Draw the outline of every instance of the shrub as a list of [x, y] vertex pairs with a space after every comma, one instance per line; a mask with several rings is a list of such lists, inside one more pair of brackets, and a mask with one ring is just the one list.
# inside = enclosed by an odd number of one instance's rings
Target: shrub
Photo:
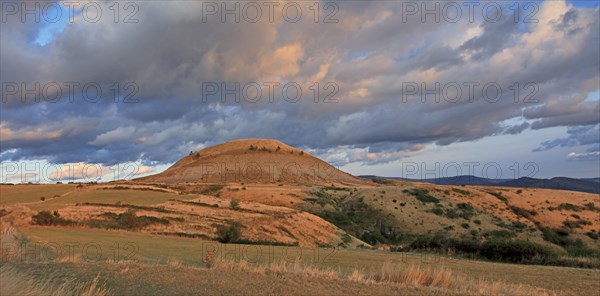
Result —
[[439, 216], [442, 216], [444, 213], [443, 209], [439, 208], [435, 208], [431, 210], [431, 212]]
[[488, 193], [494, 196], [498, 199], [504, 202], [504, 203], [508, 203], [508, 199], [502, 195], [502, 194], [498, 192], [494, 192], [488, 191]]
[[516, 263], [539, 263], [553, 259], [556, 259], [557, 255], [553, 250], [546, 246], [532, 242], [519, 240], [514, 241], [498, 240], [492, 240], [482, 244], [480, 250], [480, 255], [491, 260]]
[[[214, 185], [211, 185], [204, 189], [199, 192], [200, 194], [207, 195], [214, 195], [219, 193], [221, 189], [222, 189], [226, 186], [223, 185], [218, 184]], [[194, 191], [193, 193], [195, 193]]]
[[471, 226], [467, 223], [462, 223], [461, 226], [462, 227], [465, 229], [471, 228], [469, 227]]
[[460, 194], [465, 195], [469, 195], [472, 193], [469, 191], [458, 188], [452, 188], [452, 192], [453, 191]]
[[580, 211], [584, 210], [585, 209], [581, 207], [573, 204], [567, 203], [563, 203], [556, 207], [549, 207], [548, 209], [552, 211], [555, 210], [563, 210]]
[[418, 250], [431, 251], [435, 250], [444, 252], [451, 251], [454, 253], [473, 254], [477, 253], [479, 248], [479, 244], [475, 241], [460, 240], [452, 238], [447, 238], [440, 234], [437, 234], [433, 236], [418, 236], [415, 240], [411, 242], [405, 250]]
[[440, 201], [439, 199], [429, 194], [429, 190], [420, 188], [416, 188], [411, 190], [406, 189], [401, 192], [405, 193], [410, 194], [423, 203], [439, 203]]
[[347, 234], [342, 235], [341, 239], [343, 244], [348, 244], [352, 242], [352, 238], [349, 234], [345, 233]]
[[460, 211], [460, 212], [459, 216], [464, 219], [467, 220], [468, 220], [477, 214], [471, 203], [460, 203], [456, 205], [458, 206], [457, 207]]
[[592, 232], [586, 232], [586, 235], [592, 239], [597, 240], [600, 238], [600, 235], [598, 233]]
[[593, 204], [595, 203], [589, 202], [584, 205], [587, 210], [594, 211], [600, 211], [600, 208], [597, 207]]
[[589, 225], [593, 224], [589, 221], [581, 219], [579, 219], [574, 221], [568, 220], [563, 221], [563, 225], [569, 228], [581, 228], [582, 225]]
[[542, 233], [542, 238], [547, 241], [557, 245], [565, 247], [567, 246], [574, 245], [576, 242], [569, 238], [569, 232], [566, 230], [558, 228], [559, 229], [554, 229], [542, 227], [539, 228]]
[[45, 201], [45, 197], [43, 196], [41, 197], [40, 198], [41, 201]]
[[493, 231], [489, 231], [485, 233], [484, 232], [484, 237], [488, 238], [489, 239], [507, 239], [512, 238], [516, 236], [516, 234], [510, 231], [504, 230], [495, 230]]
[[57, 211], [53, 211], [55, 212], [53, 214], [48, 211], [40, 211], [40, 212], [32, 216], [32, 223], [36, 225], [48, 226], [55, 225], [67, 225], [72, 223], [72, 221], [62, 219]]
[[240, 222], [234, 221], [228, 221], [226, 224], [217, 226], [217, 240], [222, 243], [234, 243], [239, 241], [241, 237], [241, 232], [242, 226]]
[[534, 210], [526, 210], [526, 209], [515, 206], [510, 206], [509, 208], [518, 216], [523, 217], [529, 219], [533, 216], [537, 215], [537, 212]]
[[[117, 229], [134, 230], [143, 228], [152, 224], [161, 224], [166, 225], [170, 224], [169, 219], [155, 217], [149, 216], [137, 216], [134, 210], [130, 209], [125, 212], [120, 214], [116, 214], [111, 212], [105, 212], [99, 216], [106, 218], [106, 220], [91, 220], [87, 222], [88, 226], [96, 228]], [[173, 220], [178, 221], [178, 218], [172, 218]]]
[[240, 202], [237, 200], [234, 199], [230, 201], [230, 208], [233, 209], [239, 209], [240, 205]]
[[388, 180], [380, 177], [378, 177], [371, 180], [375, 183], [387, 185], [388, 184], [393, 184], [393, 181], [392, 180]]
[[446, 210], [445, 216], [450, 219], [455, 219], [459, 217], [459, 213], [454, 209], [450, 209]]
[[527, 227], [527, 224], [517, 221], [513, 221], [512, 224], [512, 226], [514, 229], [521, 230]]

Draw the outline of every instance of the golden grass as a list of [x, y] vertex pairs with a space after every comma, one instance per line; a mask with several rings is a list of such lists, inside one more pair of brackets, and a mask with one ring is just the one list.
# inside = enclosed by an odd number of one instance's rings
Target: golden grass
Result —
[[95, 203], [104, 203], [113, 204], [117, 202], [120, 202], [124, 204], [130, 204], [144, 206], [163, 203], [171, 199], [191, 199], [195, 196], [179, 195], [172, 193], [152, 191], [130, 190], [104, 190], [100, 189], [96, 190], [93, 189], [85, 190], [76, 191], [66, 196], [51, 199], [41, 203], [29, 205], [29, 207], [35, 210], [54, 210], [59, 209], [78, 203], [90, 202]]
[[[385, 263], [379, 271], [367, 273], [355, 269], [349, 273], [329, 268], [321, 268], [303, 264], [299, 259], [292, 263], [280, 262], [254, 265], [244, 261], [237, 262], [225, 260], [221, 260], [207, 264], [208, 268], [217, 270], [254, 272], [263, 275], [269, 275], [275, 279], [290, 276], [290, 275], [331, 280], [345, 280], [370, 285], [395, 285], [408, 286], [436, 293], [455, 295], [557, 295], [553, 292], [540, 288], [519, 284], [514, 284], [477, 279], [455, 274], [450, 270], [444, 267], [423, 267], [419, 265], [401, 265]], [[180, 262], [176, 262], [175, 266], [181, 266]]]
[[[305, 264], [321, 268], [330, 268], [343, 271], [348, 276], [356, 269], [362, 274], [373, 274], [380, 271], [385, 262], [391, 262], [395, 266], [419, 265], [424, 266], [444, 266], [457, 276], [462, 276], [475, 280], [483, 279], [492, 282], [501, 282], [535, 286], [569, 295], [587, 295], [600, 288], [600, 271], [591, 269], [568, 268], [562, 267], [508, 264], [442, 257], [431, 257], [427, 254], [405, 253], [396, 253], [362, 250], [343, 250], [319, 249], [305, 248], [274, 246], [222, 245], [217, 243], [187, 238], [169, 237], [133, 232], [44, 227], [32, 227], [18, 228], [25, 235], [33, 242], [46, 243], [51, 242], [62, 244], [69, 242], [95, 242], [101, 246], [106, 259], [111, 259], [114, 255], [112, 249], [117, 242], [123, 248], [129, 243], [139, 246], [138, 252], [132, 258], [129, 254], [131, 249], [123, 250], [119, 256], [119, 260], [133, 260], [137, 262], [150, 264], [167, 262], [169, 260], [188, 266], [205, 266], [205, 256], [207, 251], [216, 248], [215, 258], [248, 261], [260, 264], [268, 264], [289, 260], [291, 256], [301, 255]], [[263, 254], [256, 259], [253, 255], [257, 247]], [[76, 248], [74, 256], [80, 255], [82, 248]], [[225, 255], [228, 250], [235, 250], [235, 255]], [[243, 255], [247, 250], [249, 258]]]
[[113, 294], [106, 288], [105, 284], [100, 284], [100, 277], [99, 273], [91, 282], [80, 282], [74, 279], [67, 279], [66, 281], [55, 274], [46, 275], [44, 279], [36, 279], [32, 276], [19, 271], [13, 266], [4, 265], [0, 267], [0, 277], [2, 280], [2, 285], [0, 285], [0, 295], [25, 296], [54, 295], [59, 296], [69, 296], [73, 295], [90, 296], [105, 296]]
[[54, 196], [59, 195], [59, 196], [67, 193], [75, 189], [77, 185], [67, 184], [41, 184], [39, 185], [0, 185], [0, 205], [10, 205], [35, 202], [40, 202], [40, 198], [43, 197], [47, 200], [54, 198]]

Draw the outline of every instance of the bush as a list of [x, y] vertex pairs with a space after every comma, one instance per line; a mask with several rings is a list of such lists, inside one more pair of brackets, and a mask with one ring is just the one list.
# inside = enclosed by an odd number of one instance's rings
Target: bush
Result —
[[346, 245], [352, 242], [352, 237], [348, 234], [347, 233], [341, 236], [342, 243]]
[[420, 188], [416, 188], [411, 190], [406, 189], [401, 192], [406, 193], [412, 195], [416, 198], [423, 203], [439, 203], [440, 201], [439, 199], [429, 194], [429, 190]]
[[468, 220], [477, 214], [471, 203], [460, 203], [456, 205], [458, 206], [457, 207], [460, 211], [460, 212], [459, 216], [464, 219], [467, 220]]
[[442, 216], [444, 213], [443, 209], [439, 208], [435, 208], [431, 210], [431, 212], [439, 216]]
[[239, 209], [240, 202], [237, 200], [234, 199], [230, 201], [230, 208], [233, 209]]
[[516, 236], [516, 234], [510, 231], [504, 230], [495, 230], [493, 231], [489, 231], [485, 233], [484, 232], [484, 237], [488, 238], [489, 239], [507, 239], [512, 238]]
[[168, 219], [149, 216], [136, 216], [135, 211], [131, 209], [121, 214], [117, 214], [110, 212], [106, 212], [100, 215], [108, 220], [91, 220], [87, 222], [87, 225], [94, 228], [118, 229], [133, 230], [140, 229], [153, 224], [160, 224], [167, 225], [171, 223]]
[[458, 188], [452, 188], [452, 192], [453, 191], [460, 194], [465, 195], [469, 195], [472, 193], [469, 191]]
[[67, 225], [72, 223], [72, 221], [62, 219], [57, 211], [54, 211], [54, 213], [50, 213], [49, 211], [40, 211], [40, 212], [32, 216], [32, 223], [36, 225], [48, 226], [55, 225]]
[[598, 233], [592, 232], [586, 232], [586, 235], [592, 239], [597, 240], [600, 238], [600, 235]]
[[547, 241], [560, 246], [567, 247], [565, 246], [570, 246], [575, 244], [575, 241], [574, 241], [568, 237], [570, 233], [566, 230], [562, 229], [554, 229], [542, 227], [541, 227], [539, 228], [542, 233], [542, 238]]
[[[552, 211], [555, 210], [565, 210], [576, 211], [576, 212], [584, 210], [582, 207], [568, 203], [563, 203], [556, 207], [549, 207], [548, 209]], [[593, 206], [593, 203], [592, 204]]]
[[222, 243], [234, 243], [239, 241], [241, 237], [241, 232], [242, 226], [240, 222], [234, 221], [228, 221], [226, 224], [217, 226], [217, 240]]
[[583, 219], [579, 219], [574, 221], [568, 220], [563, 221], [563, 225], [569, 228], [581, 228], [582, 225], [589, 225], [593, 224], [589, 221]]
[[508, 203], [508, 199], [501, 194], [502, 193], [497, 192], [493, 192], [489, 191], [488, 193], [494, 196], [498, 199], [505, 203]]
[[526, 209], [515, 206], [510, 206], [509, 208], [518, 216], [523, 217], [527, 219], [530, 219], [532, 215], [533, 216], [537, 215], [537, 212], [534, 210], [526, 210]]
[[514, 241], [496, 240], [492, 240], [482, 244], [479, 252], [481, 256], [488, 259], [497, 261], [517, 263], [541, 263], [558, 258], [557, 255], [553, 250], [546, 246], [532, 242], [519, 240]]
[[600, 211], [600, 208], [597, 207], [593, 204], [595, 203], [589, 202], [584, 205], [587, 210], [594, 211], [598, 211], [596, 212]]
[[517, 263], [538, 263], [542, 264], [555, 262], [558, 257], [558, 253], [549, 247], [539, 244], [531, 242], [518, 240], [514, 241], [510, 240], [492, 240], [482, 243], [475, 240], [462, 240], [451, 238], [447, 238], [442, 235], [438, 234], [434, 236], [421, 236], [416, 238], [409, 246], [402, 249], [403, 251], [416, 250], [450, 252], [456, 254], [471, 255], [469, 256], [484, 258], [495, 261]]

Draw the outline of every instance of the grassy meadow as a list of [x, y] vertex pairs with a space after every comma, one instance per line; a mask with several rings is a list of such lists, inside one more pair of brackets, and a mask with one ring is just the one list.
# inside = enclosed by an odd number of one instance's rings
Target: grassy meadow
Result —
[[[454, 276], [475, 281], [482, 281], [492, 283], [507, 283], [539, 288], [558, 294], [573, 295], [585, 295], [592, 291], [600, 290], [600, 270], [544, 266], [508, 264], [443, 257], [429, 254], [409, 253], [398, 253], [370, 250], [311, 248], [276, 246], [225, 244], [188, 238], [170, 237], [128, 232], [69, 228], [39, 227], [29, 227], [21, 230], [29, 246], [38, 244], [39, 256], [25, 256], [24, 260], [30, 262], [30, 269], [40, 268], [36, 264], [42, 263], [60, 270], [76, 270], [80, 269], [91, 270], [84, 281], [92, 281], [97, 272], [110, 274], [115, 267], [124, 268], [130, 264], [136, 265], [132, 269], [140, 272], [150, 266], [168, 270], [178, 275], [185, 268], [205, 268], [207, 264], [207, 253], [213, 252], [215, 262], [239, 262], [253, 266], [267, 266], [275, 264], [297, 264], [321, 270], [332, 270], [347, 277], [353, 273], [370, 274], [381, 272], [382, 268], [404, 269], [416, 266], [425, 270], [445, 270]], [[56, 251], [44, 252], [44, 246], [61, 246], [62, 254], [59, 260]], [[67, 256], [66, 244], [77, 244]], [[114, 283], [119, 290], [124, 287]], [[73, 266], [85, 263], [81, 266]]]

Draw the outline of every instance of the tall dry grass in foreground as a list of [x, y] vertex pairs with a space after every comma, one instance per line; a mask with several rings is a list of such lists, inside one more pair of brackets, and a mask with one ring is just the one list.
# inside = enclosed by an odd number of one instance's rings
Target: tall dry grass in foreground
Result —
[[303, 265], [298, 261], [291, 263], [282, 262], [265, 265], [253, 265], [246, 262], [219, 261], [212, 263], [212, 268], [222, 270], [240, 270], [275, 276], [290, 274], [309, 277], [316, 277], [334, 280], [345, 280], [367, 284], [386, 285], [398, 285], [411, 286], [435, 294], [464, 295], [556, 295], [556, 293], [540, 288], [518, 284], [512, 284], [501, 282], [495, 282], [478, 279], [474, 279], [461, 275], [454, 274], [451, 270], [444, 267], [426, 268], [415, 265], [402, 266], [385, 263], [378, 272], [366, 273], [356, 269], [348, 274], [338, 270], [326, 269]]
[[108, 289], [103, 285], [99, 285], [99, 275], [94, 278], [91, 282], [80, 282], [73, 279], [65, 280], [54, 274], [50, 274], [44, 280], [37, 280], [28, 275], [18, 271], [13, 267], [5, 265], [0, 267], [0, 277], [1, 281], [0, 290], [0, 295], [23, 296], [40, 296], [44, 295], [61, 296], [105, 296], [112, 295]]

